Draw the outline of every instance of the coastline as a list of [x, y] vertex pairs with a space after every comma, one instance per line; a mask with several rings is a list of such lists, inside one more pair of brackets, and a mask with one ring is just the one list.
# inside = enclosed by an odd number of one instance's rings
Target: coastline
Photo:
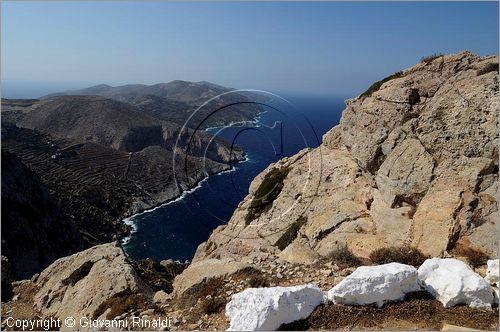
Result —
[[[177, 195], [155, 205], [147, 206], [142, 208], [138, 208], [138, 212], [132, 214], [127, 212], [120, 218], [123, 223], [128, 226], [127, 229], [127, 233], [124, 233], [118, 240], [122, 248], [128, 244], [132, 236], [138, 229], [137, 223], [134, 220], [135, 217], [152, 212], [158, 209], [180, 201], [190, 194], [201, 188], [206, 181], [212, 176], [217, 176], [236, 171], [237, 169], [236, 165], [248, 162], [251, 160], [247, 153], [244, 152], [244, 159], [236, 162], [233, 166], [228, 169], [222, 170], [206, 176], [194, 183], [192, 187], [186, 190], [182, 191]], [[250, 123], [257, 127], [259, 122], [264, 114], [269, 111], [260, 111], [254, 119], [255, 120], [242, 121], [231, 123], [223, 127], [212, 127], [204, 129], [204, 131], [211, 133], [211, 131], [238, 124]]]

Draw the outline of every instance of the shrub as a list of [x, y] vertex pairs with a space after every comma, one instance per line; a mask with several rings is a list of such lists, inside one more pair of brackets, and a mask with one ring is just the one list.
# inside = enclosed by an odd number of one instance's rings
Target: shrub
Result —
[[421, 62], [428, 64], [432, 62], [434, 60], [443, 56], [443, 54], [439, 53], [434, 53], [434, 54], [427, 56], [421, 58]]
[[70, 274], [70, 276], [63, 280], [62, 283], [66, 285], [72, 285], [72, 286], [78, 282], [80, 280], [86, 277], [90, 272], [90, 271], [94, 264], [94, 262], [90, 261], [88, 261], [84, 263], [78, 268]]
[[280, 250], [284, 250], [297, 236], [300, 229], [307, 221], [307, 217], [301, 216], [300, 216], [297, 221], [296, 221], [290, 225], [288, 229], [282, 234], [280, 238], [276, 241], [275, 246], [277, 246]]
[[270, 287], [270, 280], [263, 275], [261, 274], [259, 275], [253, 275], [249, 278], [248, 283], [248, 285], [252, 288]]
[[481, 75], [494, 71], [499, 71], [499, 63], [488, 63], [487, 65], [482, 68], [477, 70], [476, 72], [478, 76]]
[[368, 97], [372, 95], [372, 94], [380, 89], [383, 84], [393, 79], [395, 79], [403, 76], [403, 73], [400, 71], [388, 76], [381, 80], [376, 82], [370, 86], [367, 90], [360, 95], [361, 98]]
[[376, 264], [384, 264], [394, 262], [410, 265], [417, 267], [421, 265], [428, 257], [421, 253], [419, 249], [408, 247], [390, 247], [386, 248], [381, 248], [376, 250], [372, 252], [369, 256], [370, 261]]
[[326, 258], [328, 260], [335, 264], [342, 269], [350, 267], [356, 267], [362, 265], [363, 262], [356, 256], [345, 246], [344, 246], [330, 253]]
[[254, 196], [250, 204], [249, 211], [245, 217], [245, 222], [247, 226], [249, 224], [263, 212], [267, 210], [272, 202], [278, 197], [283, 187], [284, 180], [290, 171], [290, 168], [274, 168], [265, 175]]
[[223, 309], [226, 303], [225, 302], [222, 298], [215, 298], [211, 298], [205, 299], [201, 302], [200, 307], [200, 309], [203, 315], [204, 314], [211, 315], [219, 312]]
[[474, 268], [482, 266], [486, 264], [488, 259], [488, 255], [481, 251], [477, 249], [471, 248], [472, 247], [457, 246], [451, 251], [452, 255], [465, 257], [468, 263]]
[[[151, 307], [150, 302], [146, 296], [142, 294], [132, 293], [129, 288], [121, 292], [116, 294], [112, 297], [101, 303], [94, 313], [93, 319], [96, 319], [104, 313], [107, 309], [111, 309], [106, 315], [106, 319], [112, 319], [125, 313], [131, 310], [138, 311]], [[156, 310], [156, 305], [152, 307]]]
[[212, 278], [193, 286], [183, 293], [183, 297], [185, 301], [186, 306], [190, 306], [196, 304], [196, 300], [204, 298], [208, 295], [215, 297], [224, 287], [224, 280], [221, 276], [216, 278]]
[[232, 275], [232, 280], [246, 280], [249, 287], [254, 288], [265, 287], [269, 287], [271, 281], [269, 277], [263, 272], [253, 267], [248, 267], [237, 272]]

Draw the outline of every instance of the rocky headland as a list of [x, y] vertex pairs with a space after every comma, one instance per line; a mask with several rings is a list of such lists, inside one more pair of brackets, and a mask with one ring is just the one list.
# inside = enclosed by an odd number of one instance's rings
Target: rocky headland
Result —
[[112, 243], [98, 246], [58, 260], [32, 279], [13, 283], [13, 299], [5, 304], [4, 312], [17, 317], [79, 317], [130, 320], [134, 317], [171, 317], [173, 324], [170, 329], [188, 330], [199, 329], [271, 330], [276, 329], [438, 330], [458, 326], [488, 330], [498, 330], [498, 97], [498, 56], [482, 57], [467, 52], [428, 57], [415, 66], [396, 73], [374, 84], [360, 96], [347, 101], [340, 124], [326, 134], [320, 147], [306, 150], [271, 165], [252, 182], [248, 196], [241, 202], [228, 224], [218, 227], [207, 241], [199, 246], [192, 263], [188, 266], [170, 261], [137, 265], [127, 259], [120, 247]]
[[[203, 116], [218, 108], [218, 103], [250, 100], [248, 95], [229, 93], [229, 89], [207, 83], [172, 82], [154, 86], [144, 86], [140, 92], [132, 86], [120, 87], [98, 86], [74, 92], [71, 96], [64, 93], [39, 99], [19, 100], [2, 99], [2, 156], [6, 166], [2, 168], [4, 179], [12, 179], [2, 193], [2, 203], [9, 208], [1, 210], [5, 225], [10, 232], [2, 238], [2, 252], [12, 269], [12, 278], [28, 278], [58, 258], [92, 246], [122, 238], [130, 232], [130, 227], [122, 222], [123, 218], [174, 199], [206, 177], [228, 169], [231, 162], [244, 160], [244, 153], [240, 148], [195, 127], [193, 121], [185, 123], [191, 114]], [[256, 105], [245, 104], [223, 113], [216, 124], [228, 124], [235, 121], [252, 120], [260, 110]], [[38, 193], [28, 189], [34, 186], [14, 181], [26, 182], [33, 177], [44, 190], [43, 199], [38, 199]], [[164, 102], [145, 107], [144, 99], [153, 97]], [[19, 188], [33, 193], [33, 197], [20, 197], [15, 188]], [[18, 163], [21, 171], [26, 169], [28, 175], [12, 166], [11, 159]], [[103, 93], [111, 89], [121, 93]], [[50, 243], [46, 238], [61, 239]], [[227, 93], [221, 97], [209, 100], [222, 93]], [[59, 247], [58, 242], [67, 243]]]

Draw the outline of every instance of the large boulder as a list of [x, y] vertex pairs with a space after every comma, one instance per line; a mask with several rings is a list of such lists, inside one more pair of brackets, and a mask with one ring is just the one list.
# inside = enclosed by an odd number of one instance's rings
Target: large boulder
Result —
[[488, 260], [487, 263], [487, 272], [485, 278], [485, 280], [489, 282], [492, 286], [493, 285], [499, 286], [499, 259], [495, 259], [493, 260]]
[[450, 307], [462, 304], [466, 304], [474, 308], [491, 308], [491, 304], [494, 303], [493, 289], [481, 276], [476, 273], [466, 264], [459, 260], [451, 258], [433, 258], [425, 261], [418, 270], [418, 275], [419, 281], [423, 287], [446, 307]]
[[403, 300], [405, 294], [419, 290], [417, 275], [417, 270], [412, 266], [396, 263], [391, 263], [375, 266], [363, 266], [358, 268], [350, 275], [343, 280], [328, 292], [328, 299], [338, 304], [359, 305], [375, 304], [379, 307], [383, 306], [386, 302]]
[[34, 298], [35, 305], [45, 317], [52, 316], [62, 319], [71, 316], [78, 322], [81, 317], [96, 318], [103, 314], [103, 303], [126, 292], [135, 293], [150, 293], [149, 289], [139, 278], [129, 263], [122, 249], [113, 243], [96, 246], [81, 252], [57, 260], [41, 272], [36, 282], [39, 289]]
[[175, 294], [181, 294], [193, 287], [207, 280], [222, 277], [222, 278], [251, 267], [250, 265], [242, 262], [238, 262], [227, 259], [210, 259], [199, 262], [191, 264], [191, 265], [175, 278], [173, 286]]
[[226, 315], [230, 320], [230, 326], [228, 330], [250, 331], [275, 330], [283, 324], [290, 323], [294, 321], [307, 318], [316, 307], [324, 301], [324, 293], [315, 285], [309, 284], [300, 286], [286, 287], [254, 288], [247, 289], [242, 292], [233, 295], [231, 300], [226, 306]]

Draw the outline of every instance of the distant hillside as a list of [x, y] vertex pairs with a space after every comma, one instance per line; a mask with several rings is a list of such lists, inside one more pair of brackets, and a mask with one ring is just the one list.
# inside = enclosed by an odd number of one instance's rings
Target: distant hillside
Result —
[[[209, 82], [192, 82], [177, 80], [171, 82], [151, 85], [133, 84], [114, 87], [103, 84], [79, 90], [71, 90], [52, 94], [42, 97], [42, 100], [56, 96], [73, 95], [101, 96], [135, 105], [143, 112], [161, 119], [175, 122], [183, 125], [191, 114], [203, 104], [212, 98], [231, 91], [235, 89], [223, 87]], [[223, 125], [239, 121], [252, 121], [262, 108], [248, 103], [252, 101], [264, 101], [263, 97], [249, 92], [234, 92], [219, 97], [200, 109], [188, 125], [192, 127], [202, 123], [201, 128]], [[231, 104], [241, 102], [245, 103], [232, 106], [210, 117], [208, 116], [220, 107]]]
[[163, 97], [182, 102], [200, 104], [206, 100], [222, 93], [230, 91], [234, 89], [224, 87], [207, 82], [192, 82], [177, 80], [166, 83], [160, 83], [152, 85], [136, 84], [132, 84], [114, 87], [104, 84], [94, 86], [78, 90], [70, 90], [43, 96], [42, 99], [49, 98], [54, 96], [69, 95], [97, 95], [106, 97], [121, 101], [132, 102], [139, 97], [147, 95], [153, 95], [159, 97]]
[[[40, 100], [2, 99], [2, 153], [14, 160], [4, 172], [15, 180], [2, 183], [2, 204], [13, 208], [2, 209], [2, 219], [6, 220], [10, 233], [2, 247], [12, 269], [13, 278], [27, 278], [61, 256], [92, 245], [116, 240], [125, 236], [131, 228], [122, 222], [123, 217], [161, 204], [179, 196], [182, 191], [192, 187], [206, 176], [228, 169], [230, 160], [244, 160], [243, 150], [202, 130], [185, 129], [179, 139], [184, 147], [190, 142], [189, 151], [178, 151], [173, 170], [174, 147], [184, 122], [202, 101], [221, 92], [224, 88], [206, 83], [190, 85], [180, 81], [148, 87], [133, 85], [116, 88], [102, 85], [83, 90], [75, 95], [55, 95]], [[244, 119], [253, 119], [258, 112], [258, 107], [246, 105], [231, 112], [218, 114], [209, 125], [224, 124]], [[241, 95], [231, 95], [224, 99], [220, 99], [194, 116], [199, 123], [218, 106], [233, 101], [249, 100]], [[46, 243], [53, 237], [60, 237], [59, 231], [69, 233], [50, 246]], [[176, 96], [174, 100], [160, 95]], [[72, 238], [75, 245], [67, 244]], [[139, 94], [146, 89], [148, 94]], [[42, 254], [41, 247], [46, 247]]]

